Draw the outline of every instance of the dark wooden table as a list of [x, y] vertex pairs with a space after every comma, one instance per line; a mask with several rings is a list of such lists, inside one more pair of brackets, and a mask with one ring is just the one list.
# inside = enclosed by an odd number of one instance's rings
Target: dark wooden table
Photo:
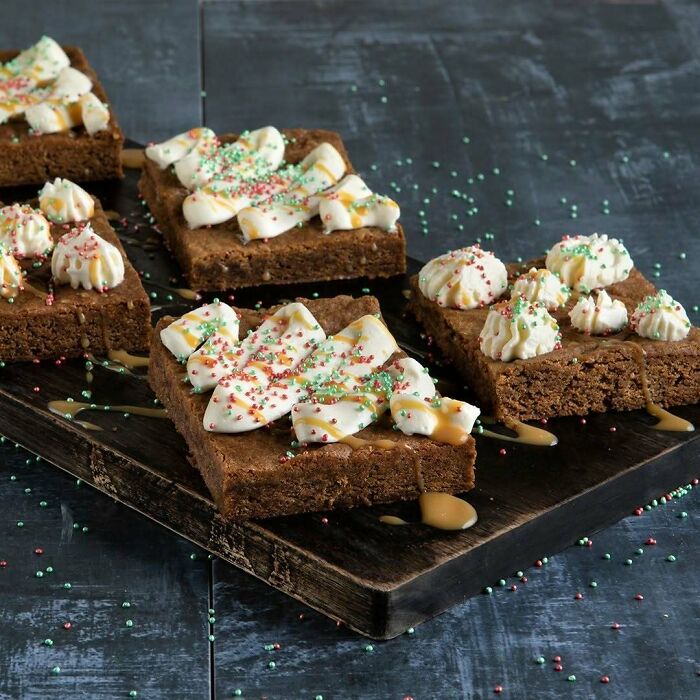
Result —
[[[28, 46], [42, 31], [84, 48], [103, 79], [127, 135], [140, 141], [159, 140], [203, 121], [219, 131], [263, 125], [320, 126], [343, 132], [356, 165], [372, 185], [400, 200], [412, 255], [423, 259], [478, 238], [504, 258], [532, 257], [565, 232], [605, 231], [624, 237], [638, 265], [683, 302], [697, 325], [700, 200], [697, 195], [700, 172], [700, 7], [694, 2], [451, 1], [261, 2], [128, 1], [119, 2], [4, 0], [0, 47]], [[484, 698], [501, 685], [504, 697], [696, 698], [700, 693], [700, 589], [699, 498], [697, 488], [591, 537], [593, 546], [577, 546], [518, 576], [392, 642], [372, 644], [217, 560], [11, 445], [0, 445], [0, 698], [23, 698], [225, 698]], [[563, 670], [556, 673], [553, 657], [560, 656]], [[575, 478], [562, 463], [561, 478]]]

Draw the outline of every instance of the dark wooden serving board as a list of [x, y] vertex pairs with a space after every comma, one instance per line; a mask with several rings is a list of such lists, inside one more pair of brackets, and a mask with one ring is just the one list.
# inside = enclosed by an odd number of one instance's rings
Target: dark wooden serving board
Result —
[[[690, 479], [698, 470], [700, 433], [663, 433], [651, 429], [654, 420], [642, 412], [592, 415], [583, 426], [578, 418], [550, 420], [550, 429], [560, 437], [558, 447], [538, 448], [477, 437], [477, 488], [465, 497], [478, 509], [479, 521], [472, 529], [454, 534], [418, 525], [391, 527], [379, 523], [378, 514], [396, 514], [410, 521], [419, 519], [416, 503], [404, 503], [342, 512], [318, 513], [233, 525], [220, 518], [198, 473], [188, 464], [186, 445], [168, 421], [95, 411], [82, 415], [104, 429], [92, 432], [48, 412], [47, 401], [72, 397], [79, 402], [85, 383], [84, 361], [74, 360], [56, 367], [53, 362], [10, 364], [0, 371], [0, 432], [114, 498], [297, 599], [372, 638], [390, 638], [478, 592], [487, 585], [569, 545], [573, 541], [629, 514], [633, 508]], [[137, 172], [129, 171], [124, 182], [89, 186], [107, 208], [127, 216], [129, 227], [116, 226], [137, 269], [146, 271], [156, 284], [179, 286], [176, 269], [166, 252], [153, 244], [153, 233], [136, 193]], [[371, 292], [380, 298], [385, 318], [402, 346], [425, 360], [427, 348], [413, 319], [404, 316], [403, 280], [371, 282], [365, 280], [237, 292], [234, 302], [240, 305], [267, 304], [299, 295]], [[122, 375], [98, 366], [94, 371], [91, 402], [151, 406], [154, 398], [141, 371]], [[147, 282], [147, 290], [157, 293], [155, 313], [182, 313], [192, 304], [176, 297], [170, 301], [161, 287]], [[459, 381], [447, 368], [432, 368], [452, 396], [462, 393]], [[678, 414], [700, 425], [700, 405], [678, 408]], [[0, 191], [5, 202], [28, 192]]]

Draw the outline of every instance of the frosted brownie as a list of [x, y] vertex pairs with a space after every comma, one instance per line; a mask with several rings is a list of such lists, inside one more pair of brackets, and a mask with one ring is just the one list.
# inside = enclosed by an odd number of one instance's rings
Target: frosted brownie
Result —
[[150, 357], [149, 382], [189, 447], [191, 462], [201, 473], [222, 515], [239, 520], [416, 498], [423, 491], [465, 492], [474, 486], [475, 443], [469, 432], [479, 410], [462, 402], [435, 398], [433, 382], [416, 361], [404, 357], [380, 319], [377, 299], [369, 297], [340, 297], [301, 301], [264, 311], [235, 310], [222, 303], [209, 304], [179, 319], [163, 318], [156, 327]]
[[38, 184], [58, 176], [80, 181], [98, 180], [122, 176], [121, 153], [124, 139], [104, 90], [82, 51], [75, 47], [61, 47], [52, 39], [45, 37], [25, 51], [0, 51], [0, 186]]
[[142, 351], [148, 349], [151, 332], [149, 302], [137, 272], [130, 263], [98, 200], [73, 183], [58, 179], [42, 188], [37, 208], [29, 204], [10, 204], [0, 207], [0, 361], [10, 361], [82, 356], [85, 352], [103, 356], [110, 350]]
[[363, 277], [387, 277], [405, 272], [405, 239], [396, 202], [373, 193], [354, 172], [339, 134], [322, 130], [288, 129], [281, 132], [271, 126], [251, 132], [217, 137], [210, 129], [199, 128], [148, 148], [139, 189], [191, 287], [200, 290], [221, 290], [263, 285]]
[[691, 326], [682, 307], [663, 291], [659, 292], [633, 265], [626, 250], [617, 240], [595, 235], [566, 238], [551, 249], [547, 259], [507, 268], [492, 254], [472, 246], [437, 258], [411, 279], [410, 309], [429, 335], [467, 381], [484, 410], [498, 418], [523, 420], [642, 408], [653, 402], [665, 407], [700, 402], [700, 330]]

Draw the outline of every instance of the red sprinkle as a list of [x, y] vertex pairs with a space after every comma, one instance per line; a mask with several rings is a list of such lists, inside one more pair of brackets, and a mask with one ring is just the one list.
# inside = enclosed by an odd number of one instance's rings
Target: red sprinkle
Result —
[[581, 418], [580, 420], [580, 424], [582, 425], [586, 425], [587, 424], [587, 420], [585, 418]]
[[517, 585], [513, 584], [510, 586], [510, 590], [514, 592], [517, 590]]
[[641, 601], [645, 599], [644, 598], [642, 594], [638, 593], [634, 596], [635, 600]]
[[43, 548], [39, 547], [38, 547], [34, 549], [34, 553], [37, 555], [43, 555], [44, 551]]
[[69, 621], [67, 621], [63, 623], [63, 628], [66, 630], [70, 630], [72, 627], [72, 623]]
[[558, 663], [562, 662], [561, 661], [561, 657], [558, 655], [554, 657], [553, 658], [553, 662]]
[[656, 545], [657, 543], [657, 541], [655, 539], [650, 537], [650, 538], [647, 539], [645, 543], [647, 545]]
[[541, 568], [543, 566], [543, 562], [541, 560], [537, 560], [535, 563], [535, 565], [537, 568]]
[[494, 689], [494, 693], [499, 694], [503, 691], [503, 690], [502, 686], [498, 685], [496, 685]]
[[500, 448], [499, 451], [499, 455], [504, 456], [508, 453], [507, 452], [505, 448]]
[[326, 525], [328, 525], [329, 521], [327, 517], [322, 517], [321, 520], [321, 524]]
[[636, 516], [641, 516], [643, 513], [643, 508], [639, 507], [633, 511]]
[[40, 392], [40, 387], [38, 386], [34, 386], [32, 390], [33, 392], [38, 393]]
[[563, 666], [559, 664], [558, 664], [554, 666], [554, 671], [559, 672], [560, 672], [563, 670]]
[[609, 677], [607, 675], [603, 675], [600, 679], [600, 682], [604, 684], [608, 684], [610, 681]]
[[[609, 429], [609, 431], [614, 433], [617, 430], [615, 426], [611, 426]], [[607, 678], [606, 676], [605, 678]]]
[[615, 630], [619, 630], [620, 628], [620, 627], [619, 623], [615, 622], [611, 625], [611, 629]]
[[577, 600], [581, 600], [583, 599], [583, 595], [579, 592], [577, 592], [574, 597], [576, 601]]
[[0, 560], [0, 568], [4, 568], [7, 567], [8, 563], [6, 560]]

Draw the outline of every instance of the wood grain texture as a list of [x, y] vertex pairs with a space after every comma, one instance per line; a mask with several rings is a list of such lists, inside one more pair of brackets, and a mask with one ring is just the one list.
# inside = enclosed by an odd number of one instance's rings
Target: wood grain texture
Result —
[[85, 0], [58, 0], [48, 3], [41, 0], [3, 0], [2, 7], [4, 21], [0, 22], [0, 49], [27, 48], [45, 33], [62, 43], [81, 46], [96, 71], [115, 109], [120, 125], [127, 136], [144, 142], [163, 139], [197, 125], [201, 120], [201, 81], [199, 39], [199, 8], [197, 0], [121, 0], [117, 2]]

